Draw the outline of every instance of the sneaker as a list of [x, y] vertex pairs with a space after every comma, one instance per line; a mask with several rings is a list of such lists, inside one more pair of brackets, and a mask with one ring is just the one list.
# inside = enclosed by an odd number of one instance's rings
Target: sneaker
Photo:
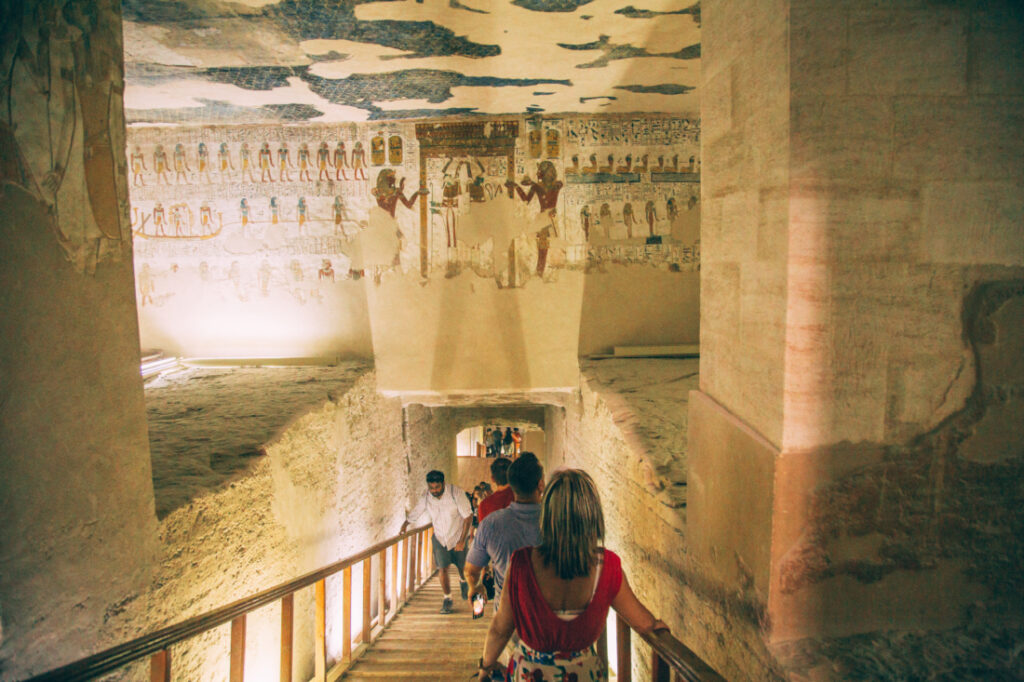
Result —
[[453, 600], [449, 597], [443, 598], [442, 606], [440, 610], [440, 614], [449, 614], [453, 612]]
[[468, 599], [468, 583], [465, 581], [460, 581], [460, 589], [462, 601]]

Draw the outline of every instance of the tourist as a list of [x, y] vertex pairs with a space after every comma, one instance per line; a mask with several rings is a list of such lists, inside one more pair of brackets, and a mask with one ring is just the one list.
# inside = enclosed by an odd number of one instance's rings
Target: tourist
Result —
[[509, 488], [507, 473], [512, 460], [505, 458], [498, 458], [490, 465], [491, 477], [495, 487], [494, 493], [481, 504], [478, 510], [478, 517], [481, 522], [488, 514], [506, 507], [513, 501], [513, 491]]
[[517, 426], [512, 432], [513, 450], [512, 456], [516, 457], [520, 456], [522, 444], [523, 438]]
[[467, 556], [466, 577], [469, 584], [470, 599], [476, 593], [481, 591], [478, 586], [484, 569], [490, 562], [493, 568], [497, 592], [500, 596], [508, 562], [513, 552], [523, 547], [530, 547], [540, 543], [540, 503], [544, 488], [543, 479], [543, 469], [535, 457], [524, 456], [512, 463], [507, 472], [509, 486], [514, 494], [514, 501], [506, 508], [497, 510], [480, 523], [474, 543]]
[[502, 446], [502, 433], [500, 427], [495, 427], [491, 434], [492, 438], [492, 456], [497, 457], [501, 456]]
[[492, 671], [501, 670], [497, 659], [514, 631], [520, 639], [508, 664], [508, 679], [517, 682], [540, 682], [575, 678], [582, 680], [607, 680], [607, 669], [594, 646], [604, 628], [610, 605], [634, 629], [641, 633], [669, 629], [633, 595], [616, 553], [602, 548], [604, 521], [597, 490], [590, 476], [579, 470], [563, 470], [553, 476], [544, 493], [540, 515], [541, 539], [538, 547], [525, 547], [514, 552], [508, 566], [496, 616], [492, 621], [479, 666], [479, 681], [488, 680]]
[[460, 577], [460, 588], [462, 600], [467, 598], [468, 588], [464, 575], [464, 565], [466, 557], [466, 544], [472, 523], [472, 508], [466, 493], [454, 485], [446, 484], [443, 472], [434, 470], [427, 473], [426, 480], [428, 489], [409, 513], [401, 528], [403, 533], [410, 523], [427, 516], [433, 525], [432, 546], [435, 564], [439, 570], [440, 582], [444, 596], [440, 613], [451, 613], [453, 604], [447, 567], [455, 563]]
[[503, 453], [510, 456], [512, 453], [512, 449], [513, 441], [511, 428], [506, 427], [503, 440], [502, 442], [503, 446]]

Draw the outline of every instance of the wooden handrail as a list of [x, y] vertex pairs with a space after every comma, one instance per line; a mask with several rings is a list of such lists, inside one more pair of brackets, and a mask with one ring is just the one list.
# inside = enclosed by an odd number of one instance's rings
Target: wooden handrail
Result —
[[[402, 533], [358, 553], [289, 581], [216, 609], [100, 652], [61, 667], [31, 678], [26, 682], [77, 682], [91, 679], [151, 655], [167, 651], [172, 645], [239, 618], [256, 609], [284, 598], [299, 590], [319, 582], [398, 543], [408, 543], [409, 539], [429, 529], [429, 524]], [[409, 592], [414, 584], [410, 575]], [[234, 636], [245, 635], [236, 631]]]
[[[652, 652], [651, 678], [653, 682], [669, 681], [696, 682], [725, 682], [724, 678], [713, 669], [694, 652], [667, 631], [659, 631], [648, 633], [635, 632], [651, 646]], [[617, 615], [616, 621], [618, 660], [618, 679], [628, 682], [631, 680], [631, 663], [630, 634], [633, 630], [623, 618]]]

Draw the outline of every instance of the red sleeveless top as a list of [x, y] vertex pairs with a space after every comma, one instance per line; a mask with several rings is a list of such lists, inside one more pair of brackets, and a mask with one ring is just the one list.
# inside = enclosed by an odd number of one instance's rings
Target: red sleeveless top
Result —
[[516, 630], [525, 644], [534, 650], [546, 652], [572, 652], [585, 649], [597, 641], [605, 625], [610, 604], [620, 589], [622, 582], [621, 562], [618, 556], [605, 548], [603, 565], [593, 597], [581, 614], [571, 621], [562, 621], [545, 600], [535, 576], [531, 562], [531, 546], [515, 551], [510, 560], [504, 588], [509, 594]]

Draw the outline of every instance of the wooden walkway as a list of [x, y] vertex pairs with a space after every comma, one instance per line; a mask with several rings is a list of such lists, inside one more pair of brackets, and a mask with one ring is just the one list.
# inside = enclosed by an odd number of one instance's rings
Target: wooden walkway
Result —
[[458, 575], [454, 568], [450, 568], [454, 612], [445, 616], [439, 613], [443, 597], [437, 576], [430, 579], [411, 599], [388, 625], [383, 633], [344, 675], [341, 680], [379, 681], [432, 680], [447, 682], [468, 682], [476, 678], [478, 660], [481, 654], [493, 611], [489, 603], [484, 617], [476, 620], [471, 618], [468, 602], [460, 599]]

